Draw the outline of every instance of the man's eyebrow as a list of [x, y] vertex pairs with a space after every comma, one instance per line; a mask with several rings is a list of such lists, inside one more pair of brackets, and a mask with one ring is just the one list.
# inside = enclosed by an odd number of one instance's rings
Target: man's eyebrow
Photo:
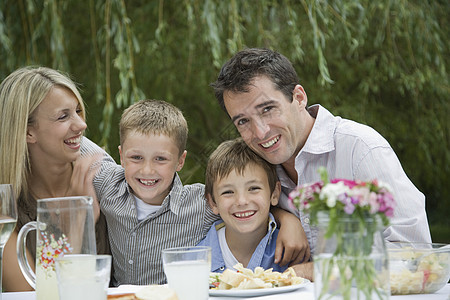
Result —
[[243, 114], [239, 114], [233, 117], [231, 118], [233, 119], [231, 119], [233, 123], [238, 119], [243, 116]]
[[[255, 109], [259, 109], [264, 107], [270, 105], [274, 104], [276, 102], [273, 100], [269, 100], [265, 101], [255, 106]], [[233, 123], [238, 119], [242, 117], [243, 115], [244, 114], [239, 114], [235, 116], [231, 119]]]
[[273, 100], [268, 100], [266, 101], [265, 101], [255, 106], [255, 108], [260, 109], [258, 108], [262, 108], [266, 106], [274, 104], [276, 102]]

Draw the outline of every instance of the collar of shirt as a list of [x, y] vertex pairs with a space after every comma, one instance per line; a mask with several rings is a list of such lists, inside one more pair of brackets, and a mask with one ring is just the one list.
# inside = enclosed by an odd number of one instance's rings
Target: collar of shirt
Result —
[[124, 180], [119, 180], [117, 186], [117, 192], [116, 194], [118, 198], [121, 197], [122, 197], [127, 194], [132, 194], [132, 190], [129, 186], [125, 179], [125, 172], [124, 168], [120, 165], [114, 163], [109, 165], [115, 170], [114, 174], [116, 173], [120, 174], [120, 178]]
[[309, 135], [305, 144], [297, 156], [298, 158], [302, 151], [314, 154], [320, 154], [333, 151], [335, 149], [334, 140], [334, 133], [336, 129], [338, 121], [329, 111], [320, 105], [316, 104], [309, 107], [308, 110], [311, 114], [316, 119], [314, 123], [313, 127]]
[[[334, 133], [338, 124], [338, 120], [326, 109], [320, 105], [316, 104], [308, 107], [308, 111], [316, 120], [304, 146], [297, 155], [295, 160], [296, 165], [302, 152], [314, 154], [321, 154], [333, 151], [335, 149], [334, 140]], [[297, 185], [288, 176], [281, 165], [276, 165], [277, 172], [282, 186], [292, 189]]]
[[169, 194], [164, 200], [162, 204], [164, 207], [165, 203], [168, 203], [170, 210], [177, 215], [178, 215], [183, 212], [182, 211], [182, 204], [184, 187], [178, 174], [179, 173], [175, 173], [175, 174], [171, 190], [170, 190]]
[[[265, 247], [269, 242], [272, 238], [272, 236], [277, 227], [276, 223], [272, 214], [269, 212], [268, 227], [268, 232], [265, 236], [260, 242], [257, 248], [253, 254], [248, 267], [252, 267], [249, 265], [255, 263], [258, 265], [260, 264], [262, 257], [264, 253]], [[215, 245], [219, 246], [219, 251], [212, 251], [212, 257], [211, 261], [212, 263], [211, 270], [219, 270], [223, 271], [225, 267], [225, 263], [222, 254], [219, 244], [218, 236], [217, 231], [222, 228], [226, 226], [223, 220], [217, 220], [214, 224], [216, 231], [215, 235], [211, 235], [212, 241], [211, 245]], [[262, 253], [257, 253], [261, 245], [263, 245], [262, 249]]]

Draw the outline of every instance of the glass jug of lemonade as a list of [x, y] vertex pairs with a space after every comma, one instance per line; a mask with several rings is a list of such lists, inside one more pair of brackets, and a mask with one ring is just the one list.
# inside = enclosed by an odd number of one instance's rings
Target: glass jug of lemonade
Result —
[[[37, 200], [37, 221], [28, 223], [23, 226], [19, 232], [17, 248], [20, 269], [28, 282], [36, 291], [36, 300], [59, 300], [56, 274], [55, 267], [55, 259], [66, 254], [96, 254], [95, 232], [95, 228], [92, 203], [93, 203], [92, 197], [63, 197], [59, 198], [50, 198]], [[26, 236], [30, 230], [36, 230], [36, 274], [33, 273], [26, 258]]]

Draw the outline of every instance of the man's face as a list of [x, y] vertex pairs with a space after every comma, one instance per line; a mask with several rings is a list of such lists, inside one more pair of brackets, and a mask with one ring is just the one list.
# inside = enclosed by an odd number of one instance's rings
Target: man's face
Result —
[[304, 144], [309, 133], [305, 128], [307, 119], [309, 115], [305, 109], [307, 100], [303, 88], [298, 84], [294, 90], [293, 102], [280, 91], [276, 89], [272, 81], [267, 76], [260, 76], [255, 78], [250, 86], [248, 92], [240, 93], [234, 93], [227, 90], [224, 94], [224, 103], [227, 111], [240, 134], [249, 147], [266, 160], [273, 164], [282, 164], [294, 159]]

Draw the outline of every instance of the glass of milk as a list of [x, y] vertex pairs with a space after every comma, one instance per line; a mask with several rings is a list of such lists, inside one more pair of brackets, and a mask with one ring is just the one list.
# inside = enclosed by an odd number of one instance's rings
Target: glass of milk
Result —
[[57, 259], [56, 262], [56, 272], [58, 285], [59, 297], [60, 300], [106, 300], [110, 278], [111, 266], [111, 255], [109, 255], [69, 254]]
[[208, 300], [209, 282], [209, 276], [211, 268], [211, 248], [207, 246], [197, 246], [195, 247], [182, 247], [163, 249], [162, 254], [164, 271], [166, 275], [169, 287], [177, 293], [179, 300]]

